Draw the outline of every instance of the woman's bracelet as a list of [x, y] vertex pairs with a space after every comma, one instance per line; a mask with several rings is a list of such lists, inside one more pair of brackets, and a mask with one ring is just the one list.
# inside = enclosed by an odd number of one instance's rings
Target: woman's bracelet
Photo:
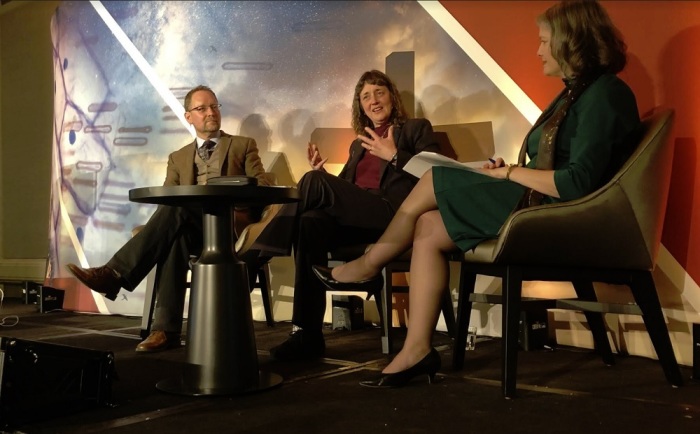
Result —
[[519, 167], [518, 166], [517, 164], [510, 164], [508, 168], [506, 173], [505, 180], [510, 180], [510, 177], [511, 173], [515, 167]]

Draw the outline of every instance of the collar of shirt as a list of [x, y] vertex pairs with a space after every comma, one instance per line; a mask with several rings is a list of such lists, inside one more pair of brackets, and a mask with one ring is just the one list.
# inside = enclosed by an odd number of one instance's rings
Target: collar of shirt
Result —
[[386, 138], [388, 134], [388, 130], [391, 125], [391, 123], [385, 123], [385, 124], [378, 126], [374, 128], [375, 133], [381, 137]]
[[208, 140], [210, 140], [217, 144], [220, 138], [220, 132], [216, 137], [212, 137], [208, 139], [203, 139], [199, 137], [196, 137], [197, 147], [197, 148], [201, 148], [204, 142]]

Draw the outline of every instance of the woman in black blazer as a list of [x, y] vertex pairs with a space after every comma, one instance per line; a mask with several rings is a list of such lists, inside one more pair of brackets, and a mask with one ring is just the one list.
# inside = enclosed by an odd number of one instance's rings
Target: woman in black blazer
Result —
[[312, 265], [326, 265], [328, 251], [341, 246], [376, 241], [393, 217], [396, 211], [417, 182], [417, 178], [402, 169], [411, 157], [423, 151], [439, 152], [439, 146], [430, 123], [427, 119], [408, 119], [396, 86], [388, 76], [375, 69], [362, 74], [355, 88], [352, 110], [352, 125], [357, 137], [350, 146], [348, 159], [338, 177], [324, 170], [325, 161], [315, 144], [309, 144], [307, 157], [311, 168], [299, 181], [298, 188], [301, 199], [299, 203], [284, 205], [277, 215], [267, 224], [251, 247], [252, 251], [261, 256], [289, 255], [294, 247], [295, 271], [293, 322], [294, 329], [289, 339], [271, 349], [271, 357], [281, 360], [295, 360], [322, 357], [325, 349], [322, 327], [326, 304], [326, 293], [324, 287], [312, 273]]

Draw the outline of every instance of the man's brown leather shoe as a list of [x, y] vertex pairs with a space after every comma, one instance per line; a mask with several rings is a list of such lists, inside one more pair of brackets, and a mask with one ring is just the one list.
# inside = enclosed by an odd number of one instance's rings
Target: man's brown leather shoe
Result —
[[122, 280], [116, 272], [108, 266], [104, 266], [84, 269], [71, 263], [66, 265], [70, 272], [84, 284], [92, 290], [101, 294], [110, 300], [115, 301], [122, 286]]
[[167, 333], [163, 331], [152, 331], [150, 335], [136, 347], [136, 352], [155, 352], [180, 347], [181, 345], [179, 334], [173, 333]]

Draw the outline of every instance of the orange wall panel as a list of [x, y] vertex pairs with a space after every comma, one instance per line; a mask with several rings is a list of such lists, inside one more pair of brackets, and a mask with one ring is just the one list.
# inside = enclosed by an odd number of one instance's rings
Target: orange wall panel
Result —
[[[700, 282], [700, 228], [695, 217], [700, 211], [700, 175], [698, 168], [697, 142], [700, 135], [700, 59], [696, 52], [700, 44], [700, 2], [670, 1], [603, 1], [602, 3], [622, 33], [628, 46], [629, 65], [620, 75], [635, 90], [642, 115], [656, 106], [667, 106], [676, 109], [676, 123], [674, 131], [675, 150], [673, 176], [663, 237], [663, 244], [696, 282]], [[543, 75], [536, 53], [538, 41], [536, 17], [554, 2], [550, 1], [445, 1], [440, 2], [529, 96], [542, 109], [561, 87], [561, 83]]]

